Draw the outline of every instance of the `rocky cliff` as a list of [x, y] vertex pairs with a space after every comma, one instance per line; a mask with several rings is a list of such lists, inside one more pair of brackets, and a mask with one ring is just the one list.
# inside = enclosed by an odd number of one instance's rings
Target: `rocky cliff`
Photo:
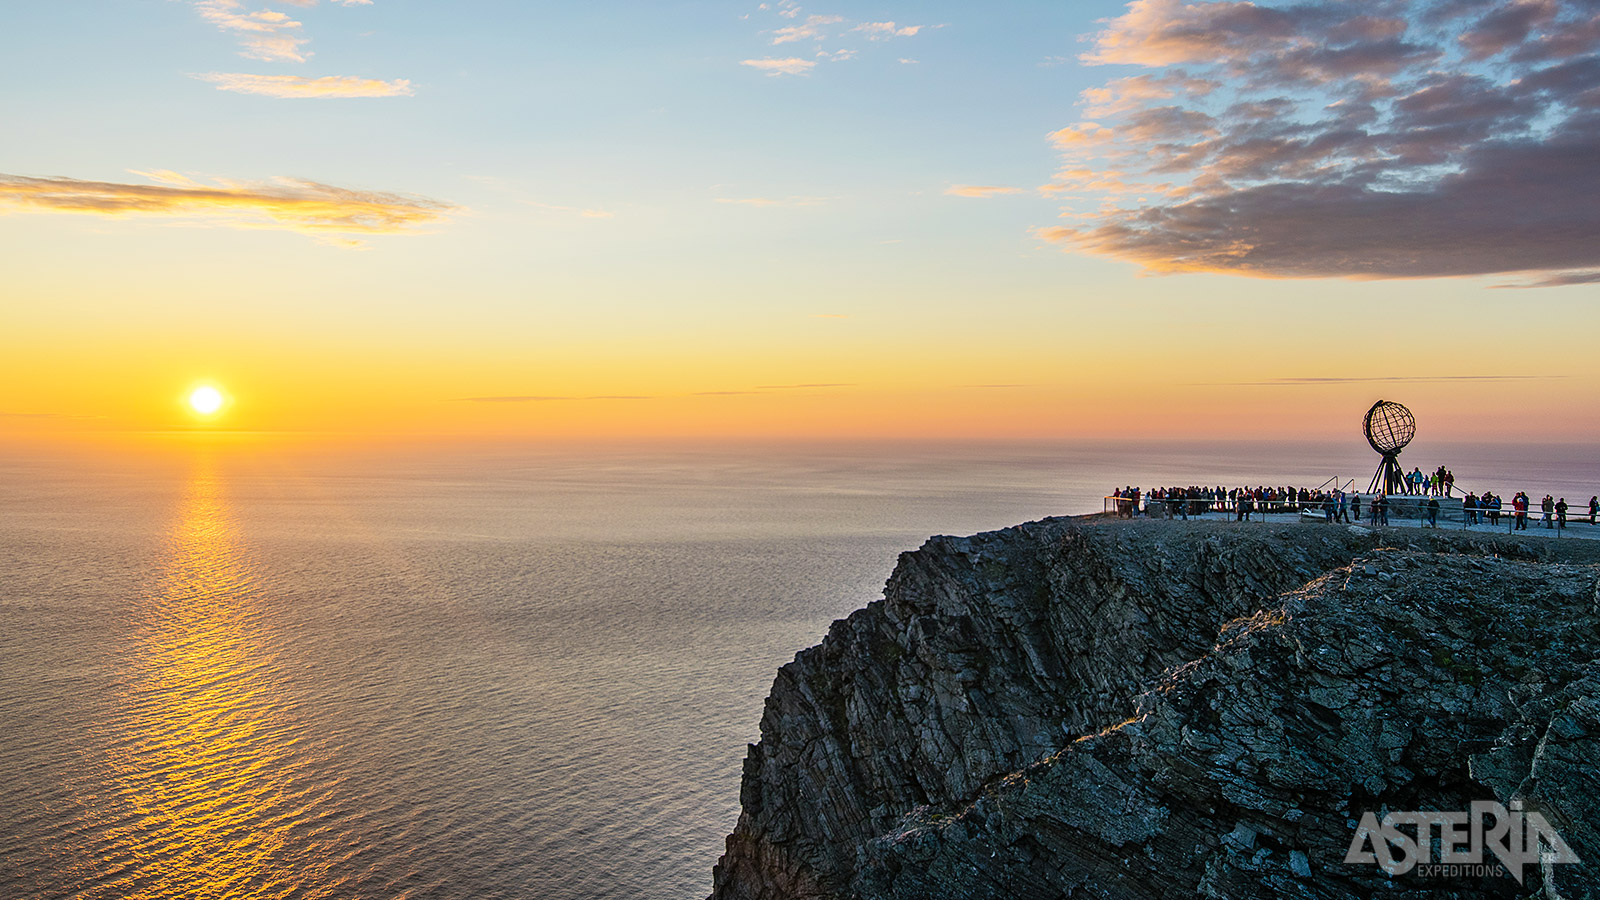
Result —
[[[882, 599], [835, 623], [824, 640], [779, 670], [744, 768], [741, 818], [714, 873], [714, 900], [860, 898], [1435, 897], [1600, 896], [1600, 547], [1591, 542], [1498, 538], [1421, 530], [1054, 519], [966, 538], [937, 537], [901, 558]], [[1541, 814], [1580, 863], [1537, 862], [1515, 871], [1413, 869], [1400, 874], [1344, 860], [1367, 812], [1469, 810], [1476, 800]], [[1394, 850], [1379, 836], [1368, 849]]]

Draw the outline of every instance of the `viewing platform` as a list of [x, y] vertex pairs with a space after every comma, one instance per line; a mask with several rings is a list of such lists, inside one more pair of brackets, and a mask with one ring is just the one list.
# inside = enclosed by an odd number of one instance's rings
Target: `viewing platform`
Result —
[[[1524, 513], [1524, 528], [1518, 528], [1517, 513], [1508, 507], [1497, 511], [1465, 508], [1463, 498], [1419, 495], [1396, 495], [1388, 498], [1387, 526], [1380, 524], [1375, 527], [1435, 528], [1491, 534], [1510, 533], [1557, 538], [1600, 539], [1600, 524], [1591, 523], [1587, 507], [1569, 509], [1565, 528], [1559, 528], [1553, 512], [1547, 521], [1538, 506]], [[1128, 497], [1105, 496], [1103, 513], [1110, 516], [1206, 521], [1322, 525], [1330, 524], [1320, 502], [1284, 499], [1245, 501], [1248, 508], [1242, 519], [1235, 499], [1187, 499], [1140, 497], [1136, 502]], [[1361, 495], [1360, 517], [1347, 507], [1345, 518], [1331, 524], [1371, 528], [1370, 503], [1372, 494]], [[1431, 519], [1429, 502], [1436, 500], [1440, 507]]]

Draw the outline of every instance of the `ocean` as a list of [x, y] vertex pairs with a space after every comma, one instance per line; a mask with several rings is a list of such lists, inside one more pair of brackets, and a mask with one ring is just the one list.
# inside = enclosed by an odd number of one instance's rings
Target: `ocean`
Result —
[[[1361, 442], [1101, 442], [528, 446], [317, 448], [218, 438], [148, 441], [136, 452], [0, 446], [0, 762], [7, 810], [0, 818], [0, 898], [46, 898], [701, 898], [738, 812], [739, 767], [776, 668], [822, 637], [829, 622], [878, 597], [898, 555], [936, 533], [965, 534], [1058, 514], [1099, 512], [1103, 495], [1124, 484], [1322, 484], [1338, 476], [1365, 488], [1377, 459]], [[1587, 446], [1437, 445], [1401, 456], [1406, 466], [1448, 464], [1472, 490], [1559, 492], [1578, 509], [1600, 486], [1600, 465]]]

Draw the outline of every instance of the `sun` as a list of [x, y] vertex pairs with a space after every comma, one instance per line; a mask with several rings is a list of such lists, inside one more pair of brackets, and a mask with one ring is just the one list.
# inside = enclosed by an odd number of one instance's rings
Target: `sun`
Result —
[[199, 387], [192, 391], [188, 398], [189, 406], [197, 413], [207, 416], [217, 413], [222, 407], [224, 403], [224, 398], [221, 392], [215, 387], [207, 385]]

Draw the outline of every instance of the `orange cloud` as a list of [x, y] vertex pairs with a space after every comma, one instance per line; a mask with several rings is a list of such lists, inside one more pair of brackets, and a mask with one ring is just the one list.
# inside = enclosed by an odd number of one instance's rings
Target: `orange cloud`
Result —
[[283, 13], [272, 10], [245, 11], [240, 0], [200, 0], [194, 6], [203, 18], [223, 31], [239, 33], [246, 48], [240, 55], [267, 61], [287, 61], [304, 62], [307, 56], [299, 49], [310, 40], [300, 32], [302, 24]]
[[442, 220], [451, 205], [428, 199], [392, 193], [347, 189], [299, 179], [279, 178], [264, 183], [222, 181], [213, 186], [201, 184], [174, 173], [162, 172], [147, 176], [164, 184], [131, 184], [89, 181], [58, 177], [45, 178], [0, 174], [0, 210], [118, 215], [147, 215], [207, 219], [239, 227], [272, 227], [315, 234], [338, 233], [387, 234]]
[[815, 65], [815, 61], [792, 57], [790, 58], [770, 58], [741, 60], [740, 64], [761, 70], [770, 76], [786, 75], [806, 75]]
[[970, 185], [953, 185], [945, 190], [946, 195], [974, 198], [987, 198], [1000, 195], [1008, 195], [1024, 193], [1020, 188], [1006, 186]]
[[886, 22], [867, 22], [856, 26], [851, 30], [863, 33], [869, 40], [885, 40], [898, 36], [914, 36], [924, 27], [919, 25], [899, 26], [893, 21]]
[[774, 30], [773, 45], [804, 40], [810, 38], [820, 39], [825, 36], [820, 27], [826, 25], [836, 24], [844, 20], [839, 16], [828, 16], [814, 15], [807, 18], [804, 24], [784, 27]]
[[350, 76], [326, 76], [315, 78], [285, 75], [257, 75], [241, 73], [215, 73], [196, 74], [194, 78], [216, 84], [219, 90], [291, 99], [314, 98], [366, 98], [408, 96], [414, 95], [410, 81], [403, 79], [388, 81]]

